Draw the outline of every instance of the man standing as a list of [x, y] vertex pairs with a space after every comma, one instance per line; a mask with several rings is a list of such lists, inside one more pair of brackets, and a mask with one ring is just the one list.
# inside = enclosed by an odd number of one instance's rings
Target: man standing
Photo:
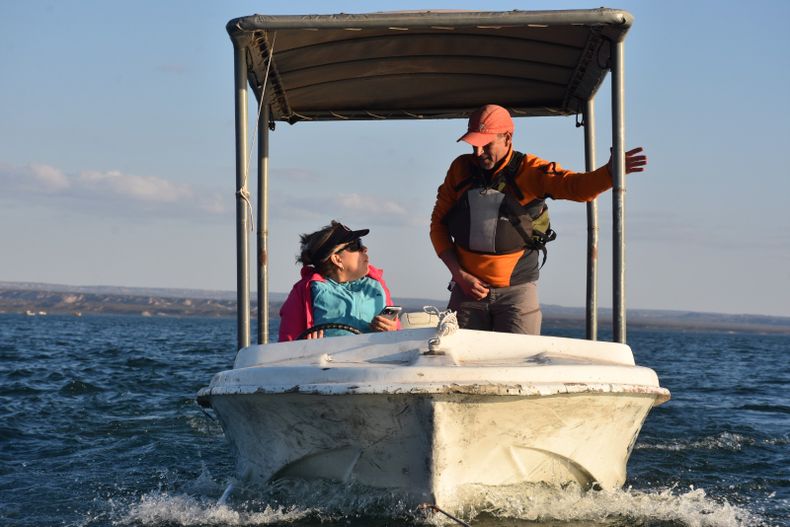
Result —
[[[539, 335], [542, 317], [537, 292], [537, 283], [541, 261], [545, 259], [545, 245], [556, 236], [550, 228], [545, 200], [549, 198], [586, 202], [612, 187], [610, 162], [590, 173], [575, 173], [530, 154], [522, 154], [512, 149], [514, 124], [509, 112], [501, 106], [485, 105], [469, 117], [467, 133], [458, 139], [473, 146], [473, 153], [460, 156], [453, 161], [438, 192], [431, 219], [430, 237], [437, 254], [450, 271], [454, 282], [448, 308], [456, 311], [461, 328]], [[626, 173], [642, 172], [648, 161], [639, 147], [626, 153]]]

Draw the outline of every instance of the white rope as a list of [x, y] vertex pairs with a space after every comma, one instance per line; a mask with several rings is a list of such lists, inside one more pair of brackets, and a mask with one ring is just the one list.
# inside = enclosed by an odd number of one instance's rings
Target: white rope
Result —
[[437, 327], [435, 335], [428, 340], [429, 353], [443, 354], [440, 349], [442, 337], [451, 335], [459, 329], [459, 325], [457, 319], [456, 312], [451, 310], [439, 311], [435, 306], [424, 306], [423, 311], [431, 315], [435, 315], [439, 317], [439, 321]]
[[441, 337], [450, 335], [456, 332], [459, 328], [456, 313], [455, 311], [447, 310], [441, 314], [439, 323], [437, 329], [436, 336]]
[[251, 197], [249, 192], [246, 188], [246, 181], [245, 185], [240, 189], [236, 191], [236, 196], [241, 198], [247, 204], [247, 208], [249, 219], [250, 231], [254, 231], [254, 224], [253, 205], [250, 198]]
[[248, 183], [248, 177], [260, 122], [261, 115], [266, 93], [266, 88], [276, 40], [276, 30], [273, 34], [272, 43], [270, 47], [261, 95], [253, 130], [251, 144], [249, 148], [249, 152], [246, 169], [244, 172], [245, 178], [242, 188], [236, 192], [237, 197], [241, 198], [247, 203], [248, 207], [250, 231], [254, 231], [255, 227], [254, 219], [253, 206], [250, 197], [250, 193], [246, 190]]

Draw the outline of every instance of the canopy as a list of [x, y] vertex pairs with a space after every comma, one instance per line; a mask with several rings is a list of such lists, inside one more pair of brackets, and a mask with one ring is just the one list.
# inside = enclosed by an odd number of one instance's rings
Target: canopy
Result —
[[[461, 11], [279, 16], [255, 15], [232, 20], [226, 25], [234, 45], [236, 136], [236, 195], [238, 348], [249, 346], [249, 213], [247, 128], [247, 93], [249, 84], [259, 102], [266, 102], [257, 122], [259, 204], [257, 237], [258, 249], [258, 342], [268, 342], [268, 209], [269, 131], [276, 122], [407, 119], [464, 118], [483, 104], [494, 103], [507, 107], [514, 117], [583, 114], [587, 168], [594, 169], [594, 96], [608, 72], [612, 72], [613, 284], [613, 320], [615, 341], [625, 343], [624, 249], [625, 137], [623, 64], [625, 36], [634, 19], [625, 11], [602, 8], [593, 10], [482, 12]], [[596, 340], [597, 278], [597, 210], [594, 203], [588, 203], [587, 336]]]
[[238, 49], [247, 49], [248, 80], [259, 102], [264, 88], [270, 105], [270, 119], [292, 123], [305, 120], [462, 118], [484, 103], [495, 103], [507, 107], [514, 116], [570, 115], [582, 112], [610, 69], [611, 43], [622, 41], [634, 18], [626, 11], [602, 8], [594, 10], [482, 12], [413, 12], [288, 16], [255, 15], [231, 20], [226, 27]]

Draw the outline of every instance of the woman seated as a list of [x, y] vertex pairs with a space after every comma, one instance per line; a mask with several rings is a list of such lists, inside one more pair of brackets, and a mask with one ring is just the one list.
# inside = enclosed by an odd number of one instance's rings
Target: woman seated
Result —
[[[369, 264], [367, 249], [360, 239], [369, 233], [369, 229], [353, 231], [344, 225], [333, 220], [331, 224], [314, 233], [300, 235], [301, 251], [297, 261], [303, 264], [301, 272], [302, 279], [294, 285], [280, 312], [279, 341], [297, 340], [308, 328], [328, 323], [339, 323], [351, 326], [362, 332], [398, 330], [398, 322], [379, 315], [384, 306], [392, 304], [390, 293], [382, 277], [383, 272]], [[346, 334], [343, 330], [331, 329], [325, 331], [320, 330], [307, 334], [305, 338], [320, 338], [324, 336]]]

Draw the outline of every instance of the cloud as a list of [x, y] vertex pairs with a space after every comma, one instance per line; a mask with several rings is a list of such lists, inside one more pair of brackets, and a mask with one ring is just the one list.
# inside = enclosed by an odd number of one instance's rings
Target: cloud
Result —
[[172, 203], [187, 199], [192, 199], [194, 195], [192, 188], [185, 184], [176, 184], [160, 178], [149, 176], [140, 176], [124, 174], [118, 171], [102, 172], [89, 171], [80, 173], [76, 179], [80, 187], [87, 189], [97, 194], [121, 196], [133, 200], [148, 202]]
[[44, 164], [38, 164], [34, 163], [23, 167], [17, 167], [12, 165], [0, 164], [0, 181], [5, 195], [33, 193], [42, 193], [46, 194], [57, 193], [69, 188], [71, 184], [70, 180], [60, 169]]
[[405, 208], [399, 204], [393, 201], [379, 198], [374, 196], [351, 193], [353, 194], [340, 195], [336, 196], [335, 200], [338, 205], [347, 210], [354, 213], [377, 213], [393, 217], [404, 217], [407, 213]]
[[[146, 214], [177, 215], [221, 215], [231, 208], [226, 205], [232, 202], [232, 196], [224, 196], [219, 193], [198, 189], [188, 184], [174, 182], [159, 177], [128, 174], [115, 170], [105, 172], [89, 170], [70, 175], [55, 167], [44, 164], [33, 163], [23, 167], [0, 164], [0, 188], [4, 189], [0, 197], [12, 200], [23, 195], [28, 202], [36, 196], [47, 200], [47, 206], [51, 208], [59, 206], [88, 213], [110, 208], [115, 212], [139, 213], [141, 207], [145, 208]], [[76, 208], [74, 202], [80, 202]]]
[[41, 189], [45, 192], [49, 191], [54, 192], [70, 187], [71, 183], [65, 174], [61, 171], [48, 165], [38, 164], [32, 164], [29, 168], [30, 174], [34, 180], [42, 185]]
[[199, 208], [205, 212], [210, 214], [221, 215], [227, 211], [226, 202], [221, 193], [216, 192], [213, 193], [202, 195], [199, 201]]
[[389, 198], [368, 194], [350, 193], [325, 196], [296, 196], [273, 195], [272, 201], [278, 204], [277, 208], [272, 210], [274, 214], [285, 219], [315, 219], [324, 225], [330, 218], [351, 223], [364, 223], [368, 225], [413, 225], [415, 214], [402, 204]]
[[[348, 193], [336, 192], [327, 192], [327, 184], [333, 189], [339, 188], [328, 182], [327, 174], [321, 174], [312, 169], [294, 168], [283, 168], [275, 170], [270, 180], [270, 192], [271, 214], [275, 217], [283, 219], [316, 221], [322, 225], [333, 219], [351, 223], [364, 223], [368, 225], [415, 225], [415, 216], [425, 216], [425, 214], [415, 214], [410, 207], [391, 197], [391, 192], [381, 189], [382, 194], [352, 192]], [[421, 226], [424, 221], [418, 222]]]

